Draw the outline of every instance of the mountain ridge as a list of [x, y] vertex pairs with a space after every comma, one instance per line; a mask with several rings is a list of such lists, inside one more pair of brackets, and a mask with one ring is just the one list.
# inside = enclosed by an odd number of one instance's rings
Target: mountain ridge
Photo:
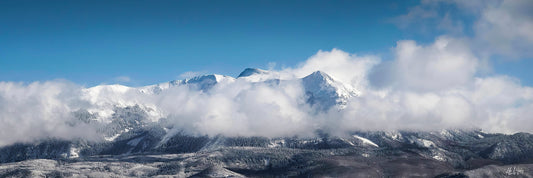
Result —
[[342, 110], [349, 100], [354, 99], [361, 95], [359, 91], [337, 80], [323, 71], [316, 71], [306, 76], [289, 80], [282, 80], [276, 75], [264, 70], [247, 68], [236, 78], [216, 74], [204, 75], [182, 80], [176, 80], [154, 85], [131, 87], [120, 85], [100, 85], [82, 90], [85, 99], [97, 107], [77, 110], [73, 114], [74, 120], [68, 122], [69, 125], [94, 127], [101, 138], [95, 140], [50, 138], [0, 147], [0, 176], [75, 176], [92, 175], [98, 177], [114, 176], [123, 177], [175, 176], [179, 177], [200, 176], [234, 176], [238, 177], [279, 176], [359, 176], [381, 177], [417, 175], [427, 177], [480, 176], [531, 176], [533, 169], [533, 135], [528, 133], [518, 133], [510, 135], [484, 132], [479, 129], [447, 129], [435, 131], [395, 130], [355, 130], [339, 135], [333, 135], [318, 128], [312, 136], [280, 136], [276, 137], [254, 136], [228, 136], [221, 134], [210, 135], [188, 133], [185, 129], [177, 127], [159, 108], [138, 102], [133, 102], [119, 96], [134, 93], [152, 96], [157, 96], [175, 87], [181, 89], [194, 91], [201, 95], [217, 95], [217, 86], [239, 82], [256, 85], [280, 86], [287, 82], [300, 83], [304, 92], [305, 102], [319, 114], [335, 109]]

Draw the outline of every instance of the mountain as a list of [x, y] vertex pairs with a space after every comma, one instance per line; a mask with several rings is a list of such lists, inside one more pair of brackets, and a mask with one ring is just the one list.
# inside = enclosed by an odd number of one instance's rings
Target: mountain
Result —
[[[148, 105], [140, 101], [131, 99], [130, 95], [159, 95], [163, 92], [175, 88], [179, 88], [203, 93], [208, 95], [212, 94], [216, 94], [217, 91], [213, 89], [219, 85], [226, 85], [236, 83], [234, 82], [253, 84], [264, 84], [275, 87], [285, 83], [301, 83], [306, 103], [304, 103], [316, 108], [315, 112], [325, 112], [332, 108], [342, 109], [351, 98], [358, 96], [358, 91], [347, 85], [343, 84], [324, 72], [318, 71], [312, 73], [302, 78], [294, 78], [285, 80], [281, 80], [277, 73], [259, 69], [247, 68], [236, 78], [217, 74], [203, 75], [181, 80], [175, 80], [168, 82], [158, 84], [139, 87], [131, 87], [120, 85], [101, 85], [89, 88], [83, 90], [82, 94], [84, 99], [90, 103], [90, 107], [79, 110], [76, 114], [82, 115], [84, 120], [94, 121], [90, 125], [95, 125], [99, 128], [105, 140], [112, 141], [132, 129], [152, 123], [166, 117], [164, 113], [161, 109], [154, 105]], [[182, 103], [176, 103], [177, 106]]]
[[237, 78], [246, 77], [253, 76], [251, 75], [256, 75], [269, 74], [269, 72], [267, 71], [255, 68], [247, 68], [239, 74]]
[[386, 131], [354, 131], [341, 135], [329, 135], [326, 131], [316, 130], [315, 136], [266, 137], [256, 136], [194, 135], [175, 127], [175, 123], [166, 119], [166, 115], [158, 107], [129, 99], [130, 95], [153, 96], [163, 96], [164, 92], [173, 88], [190, 90], [205, 95], [217, 94], [219, 86], [237, 82], [254, 85], [281, 86], [287, 82], [301, 84], [306, 103], [320, 112], [336, 109], [342, 110], [348, 102], [360, 95], [359, 91], [339, 81], [322, 71], [316, 71], [301, 78], [282, 79], [274, 72], [258, 69], [247, 68], [236, 78], [216, 74], [199, 76], [187, 79], [140, 87], [130, 87], [119, 85], [102, 85], [84, 89], [81, 96], [91, 105], [72, 112], [73, 119], [66, 123], [73, 126], [79, 125], [96, 128], [102, 139], [96, 140], [48, 138], [32, 142], [20, 143], [0, 147], [0, 177], [141, 177], [164, 176], [187, 177], [343, 177], [489, 177], [533, 177], [533, 135], [528, 133], [518, 133], [510, 135], [484, 132], [476, 129], [464, 130], [457, 129], [433, 131], [394, 130]]
[[89, 175], [102, 177], [144, 177], [149, 176], [206, 177], [249, 176], [253, 177], [272, 176], [350, 176], [382, 177], [397, 176], [403, 177], [416, 175], [426, 177], [485, 177], [530, 177], [533, 170], [532, 135], [524, 132], [512, 135], [496, 134], [488, 134], [478, 130], [444, 130], [437, 132], [403, 131], [373, 131], [357, 132], [344, 136], [332, 136], [319, 133], [317, 137], [286, 137], [276, 138], [258, 137], [192, 136], [180, 132], [161, 144], [165, 128], [158, 131], [158, 126], [152, 125], [138, 128], [129, 131], [113, 141], [103, 142], [70, 141], [51, 139], [33, 143], [17, 144], [0, 148], [0, 172], [0, 176], [78, 176]]
[[215, 74], [208, 75], [204, 75], [198, 76], [192, 78], [181, 80], [174, 80], [169, 82], [141, 87], [139, 89], [140, 92], [148, 94], [158, 94], [164, 90], [174, 87], [181, 86], [186, 86], [193, 90], [197, 90], [205, 92], [209, 90], [217, 84], [221, 82], [232, 82], [235, 80], [233, 77]]
[[[299, 79], [283, 80], [276, 73], [264, 70], [252, 68], [247, 68], [241, 72], [237, 78], [222, 75], [214, 74], [197, 76], [192, 78], [181, 80], [174, 80], [169, 82], [135, 88], [119, 85], [102, 85], [94, 87], [88, 89], [87, 92], [96, 95], [105, 92], [112, 94], [113, 93], [121, 94], [135, 90], [141, 93], [150, 95], [159, 94], [163, 91], [175, 87], [186, 87], [191, 90], [196, 91], [208, 92], [219, 83], [232, 83], [237, 81], [237, 80], [250, 83], [263, 83], [271, 85], [278, 85], [282, 82], [289, 82], [294, 81], [301, 82], [307, 99], [307, 104], [314, 106], [321, 111], [326, 111], [333, 107], [340, 109], [344, 108], [350, 98], [355, 97], [359, 95], [359, 91], [334, 79], [324, 72], [320, 71], [313, 72], [309, 75]], [[129, 105], [117, 98], [117, 104], [123, 106]], [[105, 98], [95, 99], [93, 95], [91, 100], [109, 100]]]
[[347, 103], [349, 99], [355, 96], [358, 96], [358, 91], [333, 79], [332, 77], [325, 73], [321, 71], [317, 71], [301, 79], [303, 84], [304, 89], [307, 97], [307, 103], [317, 106], [321, 110], [327, 110], [334, 106], [339, 106], [339, 109], [342, 109]]

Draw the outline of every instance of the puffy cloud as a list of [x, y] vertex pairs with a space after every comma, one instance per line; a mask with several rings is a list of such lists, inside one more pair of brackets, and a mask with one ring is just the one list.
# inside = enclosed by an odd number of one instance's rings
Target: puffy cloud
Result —
[[[381, 85], [389, 84], [394, 87], [409, 90], [423, 91], [447, 89], [453, 87], [463, 86], [471, 82], [478, 67], [479, 60], [473, 55], [466, 44], [463, 40], [444, 37], [439, 37], [433, 44], [426, 46], [417, 45], [415, 41], [405, 40], [407, 41], [399, 41], [394, 49], [396, 59], [391, 62], [382, 64], [372, 75], [379, 75], [374, 77], [374, 83]], [[382, 79], [388, 81], [388, 83], [383, 83]]]
[[311, 134], [314, 130], [308, 128], [309, 120], [308, 113], [303, 107], [303, 96], [301, 86], [297, 83], [282, 83], [278, 86], [273, 86], [265, 84], [251, 84], [246, 82], [238, 81], [226, 85], [221, 84], [222, 87], [215, 87], [208, 93], [193, 91], [180, 87], [169, 89], [152, 98], [162, 110], [165, 110], [169, 115], [169, 119], [177, 126], [176, 129], [185, 129], [188, 133], [213, 135], [222, 134], [230, 136], [284, 136], [294, 134]]
[[67, 123], [73, 117], [71, 112], [89, 104], [78, 98], [81, 87], [65, 81], [49, 81], [47, 82], [36, 82], [28, 84], [9, 82], [0, 82], [0, 146], [18, 141], [31, 141], [35, 139], [50, 137], [56, 137], [69, 139], [74, 138], [82, 138], [95, 139], [95, 130], [82, 125], [72, 126]]
[[529, 57], [533, 56], [531, 49], [533, 45], [533, 1], [527, 0], [504, 0], [487, 7], [481, 12], [479, 20], [475, 24], [474, 28], [477, 42], [482, 46], [487, 46], [483, 48], [485, 53], [493, 54], [492, 53], [515, 57]]
[[472, 94], [471, 101], [478, 111], [477, 116], [477, 123], [482, 127], [495, 132], [510, 132], [521, 131], [532, 132], [533, 128], [529, 126], [532, 122], [530, 115], [533, 108], [533, 88], [521, 86], [518, 80], [505, 76], [496, 76], [498, 77], [482, 78], [476, 79], [475, 85], [475, 89]]

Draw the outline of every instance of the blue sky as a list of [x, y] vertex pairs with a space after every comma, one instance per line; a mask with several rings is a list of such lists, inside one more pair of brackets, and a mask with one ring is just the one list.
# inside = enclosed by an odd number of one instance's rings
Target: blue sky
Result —
[[[379, 55], [384, 61], [392, 58], [391, 50], [399, 40], [414, 40], [420, 43], [431, 43], [438, 35], [449, 35], [464, 38], [477, 38], [472, 26], [479, 17], [473, 9], [465, 10], [450, 4], [440, 5], [436, 8], [417, 1], [292, 1], [105, 1], [23, 1], [0, 1], [0, 81], [21, 81], [26, 82], [64, 79], [88, 86], [104, 83], [121, 83], [134, 86], [151, 84], [176, 79], [185, 72], [196, 71], [236, 76], [246, 67], [266, 68], [270, 62], [274, 62], [278, 68], [295, 66], [320, 50], [340, 49], [350, 53]], [[533, 86], [533, 76], [529, 68], [533, 66], [530, 55], [488, 55], [492, 73], [504, 74], [519, 78], [524, 85]], [[428, 18], [423, 14], [433, 9], [437, 14]], [[451, 25], [440, 28], [445, 19], [451, 19]], [[416, 16], [417, 8], [425, 9], [421, 16]], [[525, 42], [525, 49], [531, 48], [530, 43]], [[415, 19], [410, 19], [410, 14], [415, 14]], [[132, 80], [126, 82], [125, 76]]]

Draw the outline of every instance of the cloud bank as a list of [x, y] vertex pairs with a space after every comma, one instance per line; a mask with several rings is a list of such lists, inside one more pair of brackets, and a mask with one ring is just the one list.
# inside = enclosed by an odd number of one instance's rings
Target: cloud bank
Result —
[[[183, 130], [192, 134], [211, 135], [222, 134], [230, 136], [266, 136], [273, 137], [298, 135], [311, 136], [317, 128], [337, 134], [357, 130], [386, 130], [401, 129], [434, 130], [452, 128], [480, 128], [490, 132], [533, 132], [533, 125], [530, 117], [533, 113], [533, 88], [522, 86], [518, 80], [508, 76], [496, 75], [488, 77], [476, 77], [479, 61], [461, 40], [443, 36], [436, 39], [433, 44], [421, 45], [413, 41], [399, 41], [393, 49], [395, 56], [394, 60], [384, 61], [375, 56], [360, 56], [337, 49], [319, 52], [295, 68], [287, 68], [271, 72], [284, 81], [277, 85], [267, 83], [251, 83], [244, 80], [230, 78], [221, 82], [208, 91], [193, 90], [184, 86], [167, 89], [158, 94], [145, 94], [137, 89], [119, 85], [97, 86], [89, 89], [64, 81], [35, 82], [28, 84], [12, 82], [0, 82], [0, 144], [5, 144], [45, 137], [76, 138], [96, 137], [95, 129], [85, 125], [69, 125], [68, 121], [74, 118], [72, 113], [82, 108], [98, 114], [101, 123], [109, 122], [113, 106], [122, 107], [139, 104], [146, 108], [152, 121], [165, 118], [174, 125], [176, 130]], [[329, 74], [334, 78], [362, 92], [361, 96], [350, 98], [344, 110], [332, 109], [326, 112], [314, 112], [314, 108], [306, 103], [301, 83], [294, 79], [303, 77], [318, 69]]]

